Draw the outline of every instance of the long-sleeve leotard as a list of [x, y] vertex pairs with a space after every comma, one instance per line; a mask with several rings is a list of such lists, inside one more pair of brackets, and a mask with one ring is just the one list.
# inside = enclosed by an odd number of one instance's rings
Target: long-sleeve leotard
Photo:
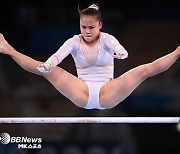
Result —
[[120, 51], [121, 55], [118, 59], [123, 59], [128, 57], [128, 53], [115, 37], [107, 33], [101, 32], [100, 34], [100, 38], [96, 45], [95, 46], [91, 48], [86, 46], [86, 45], [83, 40], [81, 35], [75, 35], [71, 38], [66, 41], [65, 42], [58, 50], [58, 51], [51, 56], [45, 63], [49, 63], [54, 67], [61, 63], [64, 58], [71, 54], [74, 60], [76, 66], [78, 78], [82, 79], [84, 81], [109, 81], [109, 80], [114, 78], [114, 54]]

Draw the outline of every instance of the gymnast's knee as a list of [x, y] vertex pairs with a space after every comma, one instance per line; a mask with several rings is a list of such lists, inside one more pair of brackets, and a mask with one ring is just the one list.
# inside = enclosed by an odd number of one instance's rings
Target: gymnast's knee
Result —
[[138, 67], [141, 67], [142, 72], [141, 70], [140, 74], [144, 79], [145, 79], [151, 76], [151, 70], [150, 72], [152, 65], [151, 67], [151, 63], [147, 63], [149, 64], [145, 64]]

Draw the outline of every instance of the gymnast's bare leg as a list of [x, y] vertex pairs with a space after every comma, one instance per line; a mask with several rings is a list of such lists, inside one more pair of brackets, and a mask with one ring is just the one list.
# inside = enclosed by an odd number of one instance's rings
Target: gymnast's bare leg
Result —
[[175, 61], [180, 57], [180, 47], [177, 48], [177, 49], [169, 54], [162, 57], [151, 63], [141, 65], [125, 73], [121, 76], [111, 81], [102, 87], [101, 91], [100, 92], [100, 102], [101, 106], [107, 108], [111, 108], [115, 106], [119, 103], [121, 102], [133, 92], [143, 81], [149, 77], [155, 76], [156, 75], [160, 73], [165, 71], [172, 66]]
[[24, 69], [27, 71], [35, 74], [44, 76], [56, 89], [75, 104], [80, 107], [82, 107], [86, 106], [88, 99], [88, 88], [86, 84], [82, 81], [76, 77], [67, 72], [59, 67], [54, 68], [52, 72], [46, 73], [42, 73], [37, 70], [37, 68], [40, 64], [44, 63], [31, 58], [25, 55], [20, 53], [17, 51], [11, 46], [10, 46], [4, 38], [2, 34], [0, 34], [0, 53], [6, 54], [12, 57], [13, 60]]

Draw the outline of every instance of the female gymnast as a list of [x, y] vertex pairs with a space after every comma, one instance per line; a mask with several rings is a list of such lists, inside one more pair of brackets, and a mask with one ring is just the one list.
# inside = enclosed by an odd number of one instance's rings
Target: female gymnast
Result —
[[[121, 102], [133, 92], [144, 80], [167, 70], [180, 56], [180, 47], [168, 54], [158, 59], [151, 63], [145, 64], [132, 69], [115, 79], [113, 78], [114, 64], [114, 58], [123, 59], [128, 58], [128, 53], [115, 37], [105, 32], [101, 32], [102, 24], [102, 19], [101, 12], [97, 4], [93, 4], [86, 9], [79, 9], [80, 21], [80, 28], [81, 34], [75, 35], [69, 39], [49, 58], [44, 63], [33, 59], [15, 50], [5, 39], [1, 33], [0, 36], [0, 52], [11, 56], [13, 60], [25, 70], [44, 77], [62, 94], [73, 102], [77, 106], [87, 109], [109, 109], [114, 107]], [[70, 54], [70, 52], [75, 62], [78, 77], [76, 77], [57, 66], [62, 60]]]

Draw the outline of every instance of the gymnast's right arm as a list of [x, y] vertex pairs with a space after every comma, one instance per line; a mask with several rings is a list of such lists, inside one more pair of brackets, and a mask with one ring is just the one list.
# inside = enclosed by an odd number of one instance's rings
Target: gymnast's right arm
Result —
[[67, 57], [73, 50], [74, 46], [74, 40], [76, 39], [71, 38], [66, 41], [65, 42], [58, 50], [56, 53], [55, 53], [49, 58], [48, 59], [45, 63], [39, 65], [37, 68], [40, 72], [44, 73], [51, 72], [57, 65], [61, 63], [63, 59]]

